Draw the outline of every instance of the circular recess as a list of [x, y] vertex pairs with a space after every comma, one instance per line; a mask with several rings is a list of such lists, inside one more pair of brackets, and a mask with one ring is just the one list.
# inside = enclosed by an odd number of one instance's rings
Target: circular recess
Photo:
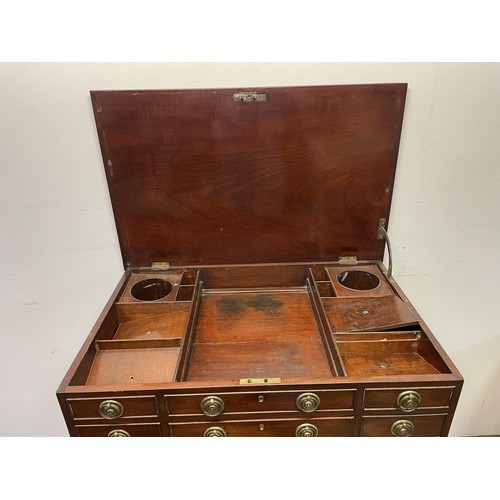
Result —
[[378, 287], [380, 283], [380, 279], [372, 273], [366, 271], [358, 270], [349, 270], [341, 272], [337, 276], [337, 280], [339, 284], [346, 288], [353, 290], [359, 291], [363, 291], [372, 290]]
[[149, 279], [143, 280], [135, 284], [131, 289], [131, 295], [136, 299], [142, 301], [154, 301], [159, 300], [167, 296], [172, 290], [172, 285], [169, 281], [158, 278], [153, 278]]

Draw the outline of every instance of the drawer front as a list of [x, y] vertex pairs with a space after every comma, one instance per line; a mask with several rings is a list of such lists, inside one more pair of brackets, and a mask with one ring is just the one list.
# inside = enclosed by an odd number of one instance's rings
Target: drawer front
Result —
[[391, 416], [363, 417], [362, 420], [360, 435], [364, 437], [384, 437], [393, 436], [397, 437], [412, 436], [418, 437], [431, 436], [440, 436], [441, 434], [446, 415], [405, 416]]
[[267, 420], [242, 421], [234, 422], [225, 421], [190, 424], [170, 424], [172, 435], [178, 437], [294, 437], [298, 435], [312, 437], [316, 435], [320, 437], [347, 437], [351, 435], [353, 418], [325, 418], [321, 419], [313, 418], [311, 419]]
[[447, 407], [448, 408], [454, 387], [437, 387], [433, 388], [425, 387], [417, 387], [415, 388], [409, 387], [403, 388], [392, 388], [382, 389], [370, 388], [365, 390], [364, 397], [364, 409], [386, 409], [402, 411], [404, 413], [410, 413], [415, 411], [420, 408]]
[[[323, 410], [346, 410], [353, 409], [354, 403], [355, 390], [326, 391], [303, 391], [277, 392], [269, 391], [241, 393], [211, 393], [191, 395], [167, 396], [167, 403], [169, 414], [174, 415], [202, 415], [213, 417], [220, 415], [236, 413], [285, 411], [301, 411], [305, 413], [312, 413]], [[210, 397], [214, 398], [213, 412], [209, 407], [210, 403], [206, 403]], [[299, 409], [300, 404], [305, 410]]]
[[162, 436], [161, 429], [159, 422], [152, 424], [136, 424], [114, 425], [87, 425], [76, 426], [77, 433], [81, 437], [158, 437]]
[[155, 397], [153, 396], [119, 397], [115, 398], [111, 394], [109, 398], [100, 398], [68, 399], [67, 401], [70, 407], [75, 420], [82, 419], [99, 419], [108, 420], [125, 419], [128, 417], [153, 417], [158, 415]]

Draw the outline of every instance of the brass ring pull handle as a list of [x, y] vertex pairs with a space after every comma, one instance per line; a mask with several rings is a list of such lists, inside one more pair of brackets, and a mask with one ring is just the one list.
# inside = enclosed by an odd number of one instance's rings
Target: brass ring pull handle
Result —
[[396, 403], [399, 409], [407, 413], [415, 411], [418, 407], [421, 401], [421, 398], [418, 392], [411, 390], [400, 393], [397, 399]]
[[320, 402], [320, 397], [313, 393], [303, 393], [297, 397], [296, 404], [297, 408], [302, 411], [308, 413], [313, 412], [319, 408]]
[[319, 433], [318, 429], [314, 424], [308, 423], [303, 423], [296, 428], [296, 436], [299, 437], [317, 437]]
[[124, 414], [124, 409], [122, 404], [116, 401], [112, 400], [107, 400], [100, 403], [99, 412], [102, 417], [108, 419], [114, 419], [119, 418]]
[[201, 409], [203, 413], [207, 416], [212, 416], [210, 417], [216, 416], [220, 414], [224, 411], [225, 406], [224, 402], [220, 397], [216, 396], [209, 396], [204, 398], [201, 402]]
[[131, 437], [129, 433], [126, 431], [122, 429], [114, 429], [108, 433], [108, 437]]
[[225, 437], [227, 436], [226, 431], [221, 427], [213, 426], [206, 429], [203, 435], [203, 437]]
[[412, 435], [414, 430], [414, 426], [412, 422], [407, 420], [398, 420], [392, 424], [391, 428], [391, 432], [393, 436], [400, 437], [407, 437]]

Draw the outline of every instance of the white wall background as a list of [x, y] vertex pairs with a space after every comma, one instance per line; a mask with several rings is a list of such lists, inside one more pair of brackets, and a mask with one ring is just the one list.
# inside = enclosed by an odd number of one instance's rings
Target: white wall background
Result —
[[408, 82], [409, 86], [389, 233], [392, 240], [395, 277], [464, 375], [465, 385], [451, 432], [455, 436], [500, 434], [500, 290], [500, 266], [496, 265], [500, 250], [500, 64], [474, 63], [129, 63], [0, 63], [0, 317], [0, 392], [3, 404], [0, 414], [0, 436], [67, 436], [66, 429], [54, 393], [123, 271], [89, 98], [90, 89], [118, 89], [273, 86], [384, 82]]

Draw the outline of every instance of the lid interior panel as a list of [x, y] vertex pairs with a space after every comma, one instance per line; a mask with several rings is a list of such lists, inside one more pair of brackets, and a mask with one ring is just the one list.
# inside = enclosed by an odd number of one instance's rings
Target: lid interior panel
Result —
[[379, 219], [389, 217], [407, 84], [370, 84], [314, 87], [280, 87], [252, 90], [266, 95], [266, 101], [237, 102], [232, 97], [242, 89], [126, 91], [92, 91], [91, 98], [125, 267], [149, 267], [152, 261], [167, 261], [173, 266], [329, 261], [347, 255], [369, 260], [383, 258], [384, 242], [377, 239]]

